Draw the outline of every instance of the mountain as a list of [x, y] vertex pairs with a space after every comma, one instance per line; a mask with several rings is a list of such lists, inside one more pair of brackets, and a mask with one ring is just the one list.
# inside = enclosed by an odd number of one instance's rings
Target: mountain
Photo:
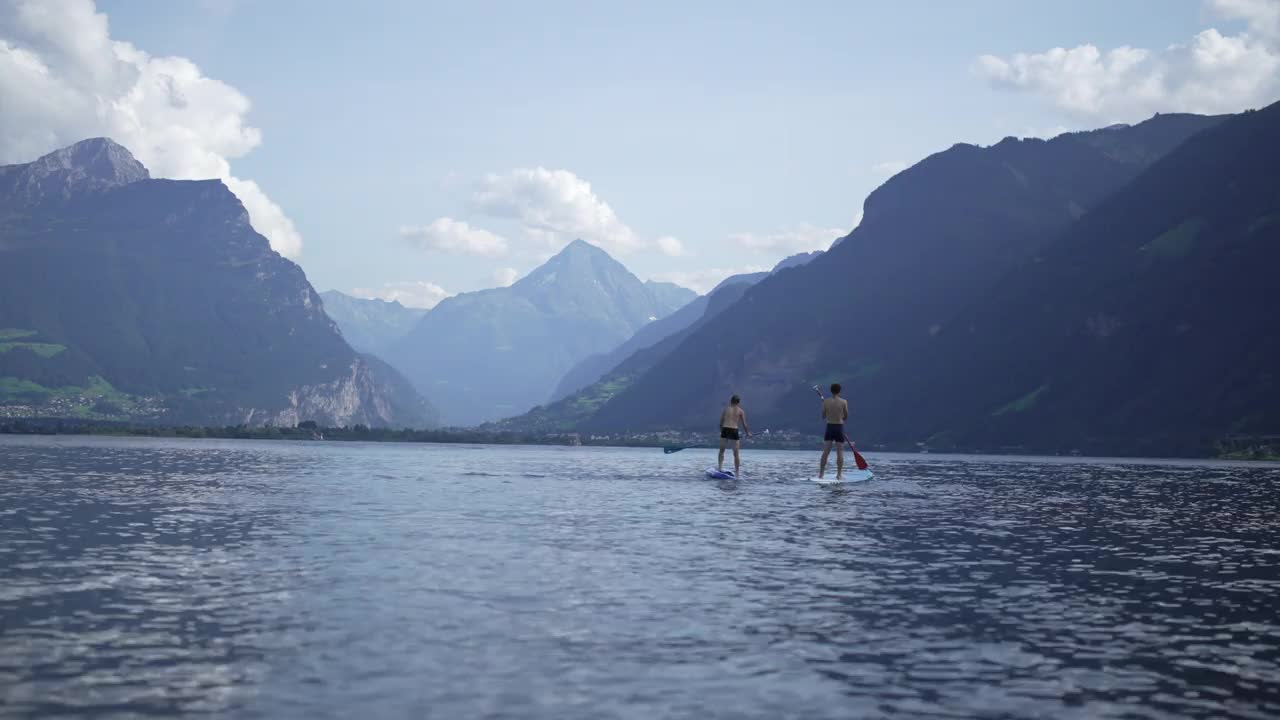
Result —
[[326, 314], [337, 324], [344, 338], [357, 351], [376, 354], [398, 341], [427, 313], [426, 309], [408, 308], [396, 301], [356, 298], [334, 290], [320, 293]]
[[649, 280], [644, 283], [659, 306], [666, 308], [679, 308], [693, 299], [697, 295], [693, 291], [673, 283]]
[[593, 356], [598, 364], [620, 357], [594, 381], [544, 406], [537, 406], [524, 415], [508, 418], [494, 424], [494, 430], [561, 432], [577, 429], [586, 424], [601, 407], [668, 355], [696, 330], [732, 307], [749, 287], [770, 274], [766, 272], [730, 276], [705, 296], [700, 296], [665, 319], [641, 330], [629, 341], [612, 353]]
[[782, 270], [807, 264], [821, 255], [824, 251], [811, 251], [792, 255], [785, 258], [774, 266], [771, 273], [776, 273]]
[[433, 308], [404, 338], [387, 351], [387, 358], [437, 403], [449, 424], [468, 425], [517, 414], [546, 400], [558, 379], [575, 363], [588, 355], [612, 348], [649, 323], [658, 320], [695, 297], [693, 291], [645, 284], [602, 250], [579, 239], [513, 285], [452, 296]]
[[[581, 360], [566, 372], [560, 380], [550, 398], [551, 403], [561, 400], [594, 383], [619, 364], [638, 351], [649, 347], [674, 334], [681, 332], [696, 322], [705, 313], [711, 293], [706, 296], [698, 296], [667, 316], [642, 327], [630, 337], [609, 351], [593, 354]], [[720, 284], [713, 292], [727, 283], [752, 282], [764, 277], [766, 273], [733, 276]]]
[[767, 278], [749, 289], [731, 311], [751, 321], [707, 323], [596, 411], [582, 427], [601, 430], [705, 427], [729, 394], [738, 393], [759, 427], [813, 428], [815, 414], [812, 383], [874, 384], [880, 374], [918, 353], [962, 309], [980, 300], [1000, 278], [1032, 258], [1065, 229], [1194, 134], [1221, 122], [1221, 118], [1165, 114], [1135, 126], [1066, 134], [1048, 141], [1006, 139], [991, 147], [958, 145], [929, 157], [887, 181], [866, 199], [862, 224], [817, 259]]
[[155, 180], [120, 144], [101, 138], [83, 141], [27, 164], [0, 167], [0, 414], [80, 417], [210, 424], [292, 424], [305, 419], [331, 425], [357, 424], [427, 426], [435, 413], [391, 368], [353, 352], [323, 310], [321, 301], [299, 267], [271, 250], [266, 239], [252, 229], [245, 208], [221, 182]]
[[854, 385], [862, 405], [886, 441], [1033, 451], [1080, 450], [1091, 453], [1201, 454], [1213, 451], [1213, 443], [1238, 435], [1269, 436], [1280, 434], [1280, 337], [1273, 331], [1280, 290], [1275, 280], [1280, 254], [1280, 104], [1230, 118], [1194, 136], [1098, 206], [1035, 256], [1024, 259], [979, 301], [947, 323], [925, 347], [874, 382]]
[[[654, 345], [666, 338], [682, 332], [703, 318], [711, 301], [711, 296], [728, 287], [753, 284], [772, 273], [805, 264], [821, 255], [821, 250], [789, 256], [778, 263], [771, 272], [748, 273], [732, 276], [723, 281], [706, 296], [697, 297], [670, 315], [640, 329], [630, 338], [608, 352], [591, 355], [578, 363], [562, 377], [551, 397], [550, 402], [555, 403], [595, 383], [636, 352]], [[649, 354], [651, 360], [656, 360], [656, 356]], [[592, 396], [600, 396], [593, 391]]]
[[131, 183], [150, 179], [149, 172], [123, 147], [103, 137], [83, 141], [40, 157], [32, 163], [4, 166], [0, 167], [0, 206], [9, 213], [55, 207], [66, 203], [77, 197], [108, 191]]

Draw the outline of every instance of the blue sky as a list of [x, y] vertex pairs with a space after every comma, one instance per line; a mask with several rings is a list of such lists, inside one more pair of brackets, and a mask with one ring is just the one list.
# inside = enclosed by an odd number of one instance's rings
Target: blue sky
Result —
[[[108, 19], [110, 37], [157, 57], [181, 56], [252, 103], [238, 121], [262, 132], [252, 147], [223, 152], [236, 178], [251, 180], [287, 215], [302, 243], [294, 255], [316, 287], [410, 299], [488, 287], [529, 270], [583, 227], [639, 276], [673, 279], [702, 288], [732, 270], [768, 266], [788, 253], [831, 240], [855, 225], [863, 199], [895, 169], [958, 142], [990, 144], [1007, 135], [1038, 135], [1144, 117], [1152, 110], [1234, 110], [1275, 96], [1270, 7], [1276, 0], [1191, 0], [1048, 2], [833, 2], [469, 3], [102, 0], [95, 8]], [[1259, 53], [1243, 71], [1263, 75], [1243, 97], [1209, 98], [1194, 77], [1143, 103], [1132, 102], [1135, 70], [1104, 54], [1123, 45], [1151, 51], [1145, 62], [1180, 69], [1173, 44], [1188, 44], [1208, 28], [1255, 43]], [[1019, 66], [1014, 55], [1096, 45], [1104, 60], [1090, 72], [1049, 54]]]

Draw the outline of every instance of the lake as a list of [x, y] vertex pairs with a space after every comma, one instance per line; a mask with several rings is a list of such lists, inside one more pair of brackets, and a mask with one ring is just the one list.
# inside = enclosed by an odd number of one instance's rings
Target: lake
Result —
[[714, 451], [631, 449], [0, 437], [0, 716], [198, 714], [251, 718], [635, 718], [1051, 717], [1072, 718], [1280, 718], [1280, 467], [1236, 463], [868, 455], [878, 479], [860, 485], [820, 486], [798, 479], [814, 473], [817, 453], [744, 451], [746, 477], [738, 482], [701, 479]]

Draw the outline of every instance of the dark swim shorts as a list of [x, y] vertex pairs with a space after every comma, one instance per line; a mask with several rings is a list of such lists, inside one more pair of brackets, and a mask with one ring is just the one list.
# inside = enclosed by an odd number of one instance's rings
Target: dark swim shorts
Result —
[[824, 441], [828, 441], [843, 442], [845, 438], [845, 433], [843, 424], [827, 424], [824, 437]]
[[726, 428], [722, 427], [720, 436], [722, 439], [733, 440], [740, 440], [739, 430], [736, 428]]

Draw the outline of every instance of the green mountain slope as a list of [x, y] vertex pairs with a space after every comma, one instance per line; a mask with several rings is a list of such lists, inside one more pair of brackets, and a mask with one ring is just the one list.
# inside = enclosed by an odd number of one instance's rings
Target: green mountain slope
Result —
[[1234, 117], [1192, 138], [1088, 214], [1054, 242], [1010, 273], [973, 307], [960, 314], [923, 349], [873, 384], [857, 386], [869, 416], [878, 419], [876, 432], [893, 441], [920, 440], [939, 446], [955, 445], [1049, 451], [1079, 449], [1094, 453], [1198, 454], [1231, 435], [1280, 435], [1280, 337], [1274, 331], [1274, 309], [1280, 305], [1280, 288], [1275, 281], [1280, 249], [1280, 106]]
[[746, 292], [732, 312], [751, 321], [707, 324], [684, 341], [676, 350], [600, 408], [584, 428], [619, 431], [672, 427], [703, 428], [731, 392], [741, 393], [758, 427], [812, 428], [816, 416], [810, 384], [835, 380], [873, 384], [880, 374], [912, 357], [962, 309], [981, 299], [999, 279], [1039, 252], [1062, 231], [1195, 133], [1218, 123], [1221, 119], [1169, 114], [1138, 125], [1064, 135], [1049, 141], [1008, 139], [987, 149], [962, 144], [930, 157], [887, 181], [866, 200], [861, 226], [816, 260], [768, 278]]

